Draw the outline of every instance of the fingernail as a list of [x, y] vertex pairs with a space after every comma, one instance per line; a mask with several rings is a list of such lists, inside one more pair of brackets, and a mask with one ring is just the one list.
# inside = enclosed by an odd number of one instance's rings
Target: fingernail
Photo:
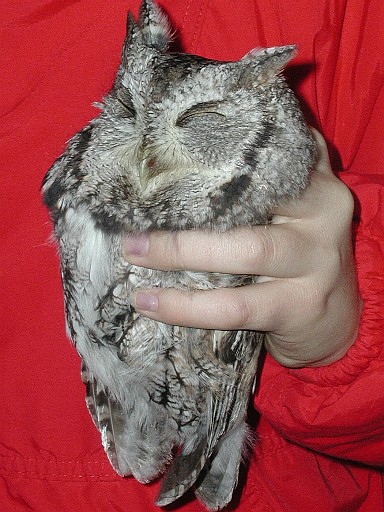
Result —
[[135, 256], [144, 256], [148, 253], [149, 245], [149, 237], [147, 233], [137, 233], [133, 234], [125, 235], [123, 239], [122, 245], [122, 249], [123, 255], [128, 256], [130, 255]]
[[152, 293], [148, 292], [143, 292], [139, 291], [134, 294], [133, 299], [134, 297], [133, 305], [135, 308], [141, 310], [141, 311], [156, 312], [158, 308], [158, 300], [157, 296]]

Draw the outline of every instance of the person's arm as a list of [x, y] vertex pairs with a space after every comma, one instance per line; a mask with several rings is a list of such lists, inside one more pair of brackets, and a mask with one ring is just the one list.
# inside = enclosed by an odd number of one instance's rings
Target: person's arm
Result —
[[352, 189], [356, 199], [356, 219], [358, 223], [355, 235], [355, 254], [359, 287], [363, 303], [363, 309], [357, 339], [344, 357], [330, 365], [314, 368], [288, 369], [281, 366], [268, 355], [265, 362], [255, 403], [258, 410], [284, 437], [319, 452], [348, 460], [376, 466], [384, 466], [384, 355], [383, 351], [384, 345], [384, 218], [383, 203], [384, 183], [382, 174], [360, 174], [347, 172], [343, 174], [343, 179]]

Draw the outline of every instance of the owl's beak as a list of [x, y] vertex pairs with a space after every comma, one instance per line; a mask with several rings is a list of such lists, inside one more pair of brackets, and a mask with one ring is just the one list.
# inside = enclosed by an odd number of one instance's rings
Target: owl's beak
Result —
[[160, 165], [158, 161], [155, 156], [147, 155], [141, 159], [141, 163], [139, 171], [139, 178], [141, 187], [144, 189], [146, 188], [150, 180], [164, 171], [164, 167]]

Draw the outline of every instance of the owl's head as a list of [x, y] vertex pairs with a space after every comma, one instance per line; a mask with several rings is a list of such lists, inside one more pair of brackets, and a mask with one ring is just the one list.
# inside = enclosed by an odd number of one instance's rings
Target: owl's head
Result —
[[138, 21], [129, 16], [127, 35], [123, 49], [122, 60], [113, 89], [103, 102], [101, 115], [85, 130], [87, 142], [81, 161], [83, 179], [77, 190], [79, 197], [89, 202], [90, 208], [101, 226], [108, 228], [124, 227], [130, 230], [155, 229], [187, 229], [197, 227], [224, 229], [237, 225], [264, 222], [270, 217], [271, 208], [285, 199], [296, 195], [305, 187], [314, 156], [314, 143], [302, 117], [297, 101], [279, 72], [295, 54], [295, 46], [277, 47], [251, 51], [237, 62], [220, 62], [193, 55], [169, 52], [171, 27], [165, 15], [152, 0], [143, 0]]

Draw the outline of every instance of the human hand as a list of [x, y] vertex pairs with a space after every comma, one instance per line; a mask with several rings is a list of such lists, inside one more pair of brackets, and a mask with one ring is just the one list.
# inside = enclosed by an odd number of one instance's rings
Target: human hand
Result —
[[260, 275], [257, 283], [241, 287], [199, 291], [183, 291], [172, 289], [139, 290], [132, 296], [132, 304], [141, 314], [164, 323], [208, 329], [267, 331], [266, 348], [279, 363], [292, 368], [327, 365], [341, 358], [353, 343], [358, 329], [360, 309], [350, 231], [353, 208], [353, 199], [347, 187], [333, 175], [329, 162], [325, 140], [314, 130], [319, 149], [319, 159], [310, 184], [300, 198], [278, 208], [270, 225], [235, 229], [222, 233], [199, 230], [172, 232], [159, 232], [125, 237], [123, 241], [123, 255], [133, 265], [163, 270], [183, 270]]

